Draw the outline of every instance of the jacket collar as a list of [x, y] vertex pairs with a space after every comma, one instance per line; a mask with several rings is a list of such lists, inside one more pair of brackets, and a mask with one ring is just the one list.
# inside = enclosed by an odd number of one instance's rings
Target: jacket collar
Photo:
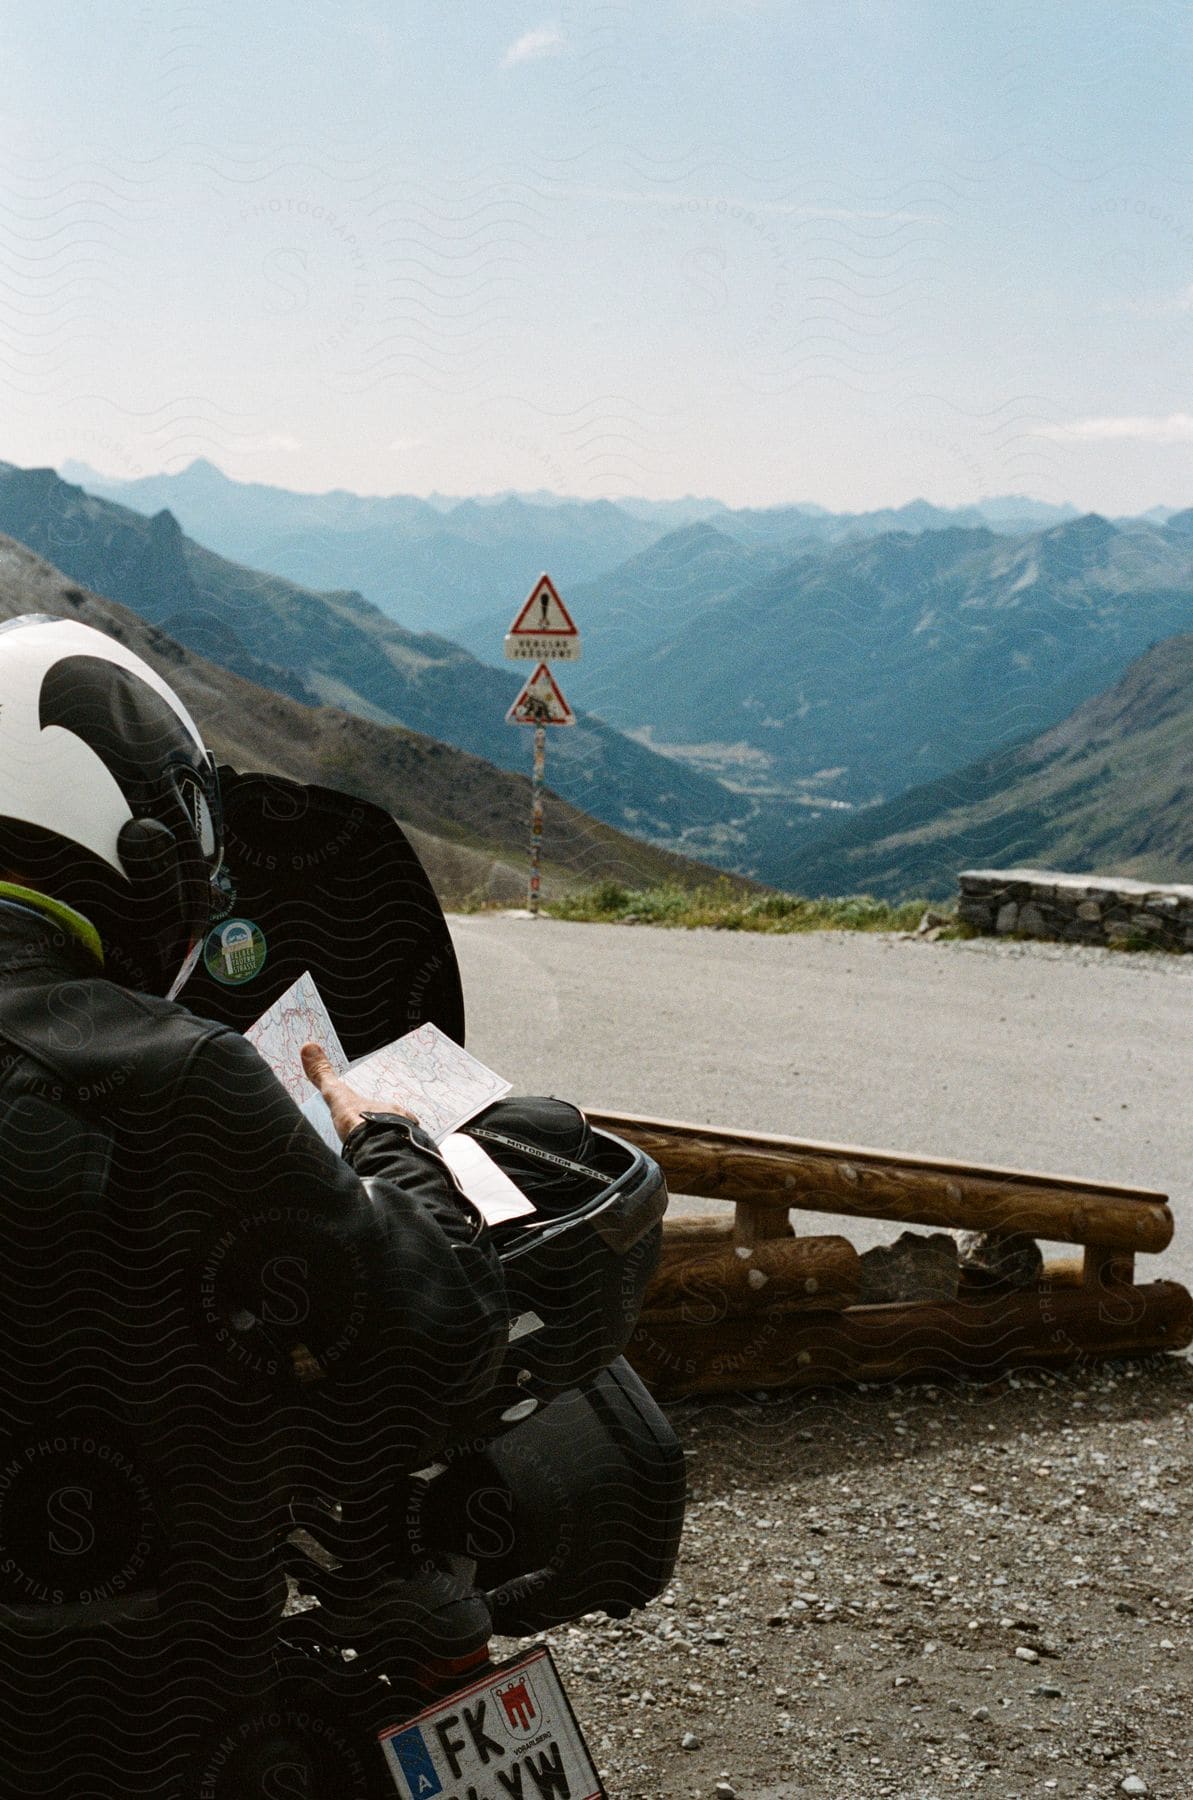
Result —
[[94, 976], [102, 971], [102, 951], [97, 954], [72, 923], [81, 917], [64, 908], [62, 912], [70, 914], [70, 922], [14, 896], [11, 888], [0, 889], [0, 978], [17, 970], [43, 966]]
[[63, 929], [73, 935], [102, 966], [104, 959], [104, 952], [98, 931], [86, 917], [73, 908], [37, 890], [9, 881], [0, 881], [0, 900], [14, 903], [52, 920]]

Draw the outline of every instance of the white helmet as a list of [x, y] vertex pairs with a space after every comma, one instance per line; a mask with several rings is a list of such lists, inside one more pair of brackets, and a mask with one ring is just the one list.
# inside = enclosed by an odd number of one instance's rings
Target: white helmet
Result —
[[192, 970], [216, 902], [214, 884], [222, 864], [222, 825], [217, 772], [196, 725], [174, 692], [140, 657], [114, 639], [80, 622], [24, 614], [0, 625], [0, 880], [23, 885], [76, 910], [98, 931], [109, 974], [125, 986], [173, 997]]

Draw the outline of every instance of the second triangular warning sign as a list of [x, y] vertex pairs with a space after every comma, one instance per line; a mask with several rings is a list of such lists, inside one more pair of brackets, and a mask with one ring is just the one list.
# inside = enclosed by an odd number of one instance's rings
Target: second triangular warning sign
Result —
[[541, 662], [524, 685], [506, 715], [508, 722], [529, 725], [575, 725], [575, 716], [547, 665]]
[[515, 618], [505, 639], [506, 656], [512, 659], [529, 658], [559, 660], [574, 660], [580, 655], [580, 638], [577, 628], [550, 577], [543, 573]]

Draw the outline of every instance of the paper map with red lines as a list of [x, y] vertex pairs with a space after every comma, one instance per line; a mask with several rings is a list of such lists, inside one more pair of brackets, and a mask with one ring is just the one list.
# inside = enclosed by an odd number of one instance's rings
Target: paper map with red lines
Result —
[[342, 1074], [348, 1069], [348, 1060], [313, 977], [305, 971], [292, 985], [244, 1034], [270, 1066], [292, 1098], [301, 1107], [314, 1092], [303, 1070], [300, 1053], [303, 1044], [312, 1041], [323, 1045], [334, 1072]]
[[427, 1023], [351, 1066], [347, 1077], [358, 1091], [375, 1100], [380, 1109], [395, 1100], [414, 1114], [436, 1142], [509, 1092], [511, 1084], [473, 1057], [432, 1023]]

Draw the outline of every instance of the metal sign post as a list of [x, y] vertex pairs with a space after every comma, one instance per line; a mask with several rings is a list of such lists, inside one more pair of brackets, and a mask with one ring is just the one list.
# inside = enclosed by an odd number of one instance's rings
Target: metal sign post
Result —
[[542, 797], [545, 769], [546, 730], [542, 724], [535, 727], [534, 740], [532, 784], [532, 822], [528, 900], [528, 908], [533, 918], [539, 914], [541, 874], [540, 867], [543, 810]]
[[580, 635], [549, 577], [544, 573], [517, 614], [505, 641], [505, 654], [510, 660], [536, 656], [539, 662], [507, 712], [507, 722], [534, 726], [530, 860], [527, 908], [532, 919], [539, 916], [541, 896], [541, 856], [546, 738], [546, 727], [574, 725], [577, 721], [546, 660], [574, 660], [580, 655]]

